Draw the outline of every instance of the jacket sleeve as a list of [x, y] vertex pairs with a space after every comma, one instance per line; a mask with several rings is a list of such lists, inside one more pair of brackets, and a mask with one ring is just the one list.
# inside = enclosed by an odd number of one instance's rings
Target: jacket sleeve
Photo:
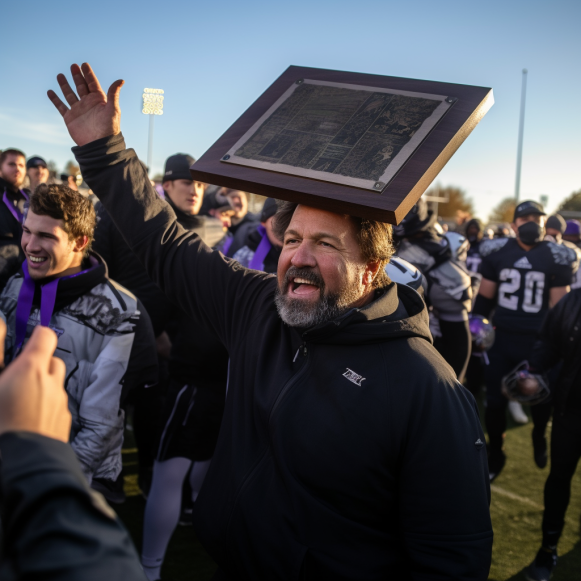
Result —
[[134, 330], [135, 335], [129, 359], [126, 373], [122, 380], [123, 386], [121, 401], [123, 402], [128, 393], [132, 390], [142, 388], [148, 388], [157, 384], [159, 375], [156, 343], [151, 320], [141, 301], [137, 300], [137, 307], [140, 315], [134, 315], [134, 321], [135, 325]]
[[3, 494], [2, 521], [4, 529], [4, 558], [0, 566], [0, 579], [14, 578], [43, 581], [87, 581], [97, 579], [112, 581], [144, 581], [145, 577], [140, 566], [136, 552], [127, 533], [113, 511], [99, 494], [91, 491], [83, 477], [73, 451], [67, 444], [36, 434], [24, 432], [13, 432], [0, 435], [0, 451], [2, 455], [1, 485]]
[[96, 205], [97, 217], [97, 225], [94, 232], [93, 250], [99, 254], [104, 260], [107, 265], [108, 270], [108, 274], [111, 278], [115, 278], [115, 274], [111, 273], [115, 271], [115, 262], [116, 236], [117, 232], [109, 216], [100, 203]]
[[392, 419], [394, 425], [400, 425], [396, 437], [400, 437], [401, 463], [399, 478], [400, 504], [400, 518], [403, 539], [409, 556], [411, 578], [415, 581], [450, 579], [468, 581], [486, 581], [490, 567], [493, 535], [489, 511], [490, 495], [485, 439], [480, 423], [476, 403], [470, 393], [450, 376], [449, 372], [439, 371], [442, 367], [441, 359], [434, 353], [433, 365], [423, 370], [418, 379], [411, 379], [408, 372], [402, 372], [398, 379], [410, 392], [395, 409]]
[[175, 302], [187, 313], [213, 328], [223, 344], [228, 348], [238, 340], [256, 316], [258, 309], [262, 309], [266, 295], [272, 295], [276, 286], [275, 279], [270, 275], [249, 270], [213, 251], [193, 231], [187, 231], [177, 222], [175, 214], [169, 205], [159, 197], [151, 185], [145, 167], [138, 159], [134, 151], [126, 148], [123, 138], [120, 134], [98, 140], [73, 149], [86, 181], [98, 197], [130, 247], [144, 265], [151, 279]]
[[568, 310], [574, 297], [571, 293], [567, 293], [552, 309], [548, 311], [534, 345], [530, 356], [529, 365], [532, 371], [536, 373], [544, 373], [557, 364], [565, 354], [564, 350], [563, 339], [568, 340], [566, 332], [564, 328], [565, 316], [571, 317], [571, 313]]
[[105, 458], [117, 447], [121, 445], [123, 438], [123, 413], [120, 407], [122, 391], [122, 380], [126, 373], [134, 341], [134, 332], [126, 332], [110, 336], [106, 336], [99, 355], [92, 366], [79, 367], [80, 376], [78, 381], [87, 386], [82, 389], [78, 413], [81, 427], [71, 442], [71, 446], [77, 455], [86, 478], [91, 482], [95, 471], [99, 468], [100, 474], [108, 468], [102, 465]]

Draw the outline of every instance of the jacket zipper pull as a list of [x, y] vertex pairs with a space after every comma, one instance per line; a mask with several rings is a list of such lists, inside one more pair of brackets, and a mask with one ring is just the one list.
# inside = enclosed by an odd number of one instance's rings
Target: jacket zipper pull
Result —
[[303, 355], [306, 356], [307, 354], [307, 346], [305, 342], [303, 345]]

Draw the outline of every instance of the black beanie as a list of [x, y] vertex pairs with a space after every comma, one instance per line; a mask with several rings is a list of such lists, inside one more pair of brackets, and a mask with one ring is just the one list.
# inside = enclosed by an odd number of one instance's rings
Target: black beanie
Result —
[[191, 180], [192, 178], [189, 169], [191, 165], [195, 162], [195, 159], [190, 155], [178, 153], [169, 157], [166, 161], [164, 172], [163, 181], [171, 181], [180, 179]]
[[562, 234], [564, 233], [567, 227], [567, 224], [563, 217], [559, 214], [556, 214], [549, 217], [546, 222], [545, 228], [549, 228], [557, 230]]
[[275, 214], [277, 210], [277, 204], [275, 199], [271, 198], [267, 198], [264, 203], [261, 213], [260, 220], [262, 223], [266, 222], [269, 218]]

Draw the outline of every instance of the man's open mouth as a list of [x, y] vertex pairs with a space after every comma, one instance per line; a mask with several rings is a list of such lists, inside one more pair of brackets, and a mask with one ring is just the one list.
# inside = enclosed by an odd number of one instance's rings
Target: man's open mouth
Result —
[[46, 260], [47, 262], [47, 257], [40, 257], [28, 256], [28, 262], [34, 265], [38, 265], [44, 263]]
[[299, 277], [295, 277], [290, 284], [290, 289], [292, 294], [297, 295], [309, 295], [315, 293], [319, 291], [319, 286], [311, 281], [304, 278]]

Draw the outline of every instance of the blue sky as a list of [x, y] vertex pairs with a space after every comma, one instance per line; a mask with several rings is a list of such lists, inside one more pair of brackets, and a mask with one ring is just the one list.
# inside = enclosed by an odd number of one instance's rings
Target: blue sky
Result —
[[549, 211], [581, 184], [581, 2], [577, 1], [433, 1], [398, 2], [362, 0], [272, 2], [195, 1], [129, 2], [105, 0], [95, 4], [56, 0], [50, 3], [25, 1], [2, 7], [2, 48], [0, 52], [0, 150], [10, 146], [56, 161], [60, 169], [72, 157], [70, 140], [59, 115], [45, 96], [47, 88], [59, 89], [54, 77], [75, 62], [90, 62], [104, 86], [121, 77], [126, 81], [121, 97], [122, 127], [127, 142], [144, 161], [147, 156], [148, 118], [140, 113], [143, 87], [163, 88], [165, 92], [165, 114], [155, 120], [153, 171], [161, 170], [166, 157], [179, 151], [199, 157], [238, 117], [289, 64], [488, 86], [494, 89], [496, 104], [435, 180], [467, 189], [483, 219], [501, 199], [514, 193], [516, 154], [522, 68], [529, 70], [521, 191], [521, 199], [549, 195]]

